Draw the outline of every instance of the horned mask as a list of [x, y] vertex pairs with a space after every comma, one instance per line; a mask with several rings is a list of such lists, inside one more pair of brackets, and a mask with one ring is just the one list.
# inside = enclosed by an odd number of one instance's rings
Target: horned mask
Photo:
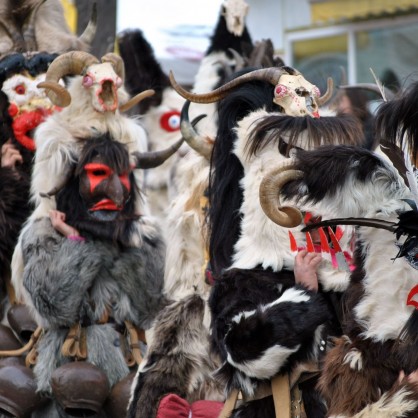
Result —
[[243, 0], [225, 0], [223, 4], [223, 15], [225, 19], [228, 31], [238, 37], [242, 35], [245, 25], [245, 18], [248, 13], [249, 7], [247, 3]]
[[234, 79], [213, 91], [208, 93], [202, 94], [191, 93], [182, 88], [176, 81], [172, 73], [170, 73], [170, 81], [174, 89], [183, 97], [191, 102], [202, 103], [213, 103], [225, 97], [235, 88], [240, 85], [253, 80], [259, 80], [270, 82], [274, 87], [274, 102], [283, 108], [283, 113], [289, 116], [304, 116], [319, 117], [318, 108], [332, 97], [333, 83], [332, 78], [328, 78], [327, 90], [323, 96], [321, 96], [318, 88], [306, 80], [301, 73], [294, 69], [289, 67], [273, 67], [265, 69], [255, 70]]
[[122, 86], [124, 75], [124, 65], [122, 59], [115, 54], [109, 53], [102, 57], [101, 62], [91, 54], [79, 51], [72, 51], [58, 57], [50, 66], [47, 73], [45, 82], [39, 84], [38, 87], [45, 88], [48, 96], [52, 102], [59, 106], [64, 107], [68, 106], [71, 102], [71, 97], [68, 91], [58, 83], [61, 78], [68, 75], [83, 75], [82, 84], [84, 88], [89, 90], [91, 94], [92, 107], [99, 113], [110, 112], [115, 112], [119, 105], [117, 92], [118, 88]]

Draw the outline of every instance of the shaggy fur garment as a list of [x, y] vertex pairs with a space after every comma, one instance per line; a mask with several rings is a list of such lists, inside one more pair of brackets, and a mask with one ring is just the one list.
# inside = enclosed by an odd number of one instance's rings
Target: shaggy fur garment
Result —
[[[294, 287], [294, 277], [292, 272], [273, 273], [259, 269], [247, 270], [232, 269], [216, 281], [209, 302], [213, 319], [212, 326], [212, 337], [215, 350], [220, 353], [221, 358], [250, 378], [263, 380], [272, 378], [283, 367], [288, 370], [287, 366], [292, 367], [295, 362], [305, 360], [313, 355], [317, 328], [332, 317], [332, 310], [322, 295], [307, 291], [302, 288]], [[234, 378], [225, 374], [224, 378], [230, 387]], [[252, 389], [247, 395], [252, 395]], [[229, 366], [225, 371], [230, 372]], [[218, 373], [220, 377], [224, 373]]]
[[205, 302], [198, 294], [185, 297], [177, 302], [172, 302], [161, 311], [152, 330], [151, 339], [146, 356], [137, 373], [132, 389], [132, 395], [128, 414], [128, 418], [154, 418], [160, 401], [165, 394], [174, 393], [191, 403], [202, 398], [203, 394], [207, 396], [212, 388], [218, 391], [217, 385], [210, 376], [210, 372], [216, 368], [209, 351], [209, 344], [207, 330], [202, 324], [205, 307]]
[[[417, 347], [402, 339], [401, 333], [415, 308], [406, 305], [407, 295], [418, 282], [417, 271], [407, 257], [396, 258], [402, 238], [398, 241], [392, 232], [380, 229], [361, 226], [356, 228], [355, 261], [356, 268], [351, 275], [351, 280], [343, 299], [344, 312], [343, 329], [345, 337], [336, 341], [335, 346], [328, 354], [320, 383], [320, 388], [329, 405], [329, 413], [333, 416], [352, 416], [363, 411], [375, 411], [379, 404], [384, 410], [385, 405], [395, 405], [404, 396], [415, 396], [409, 392], [392, 390], [401, 370], [409, 373], [416, 369], [416, 362], [411, 360], [412, 356], [405, 356], [404, 352], [416, 353]], [[303, 179], [290, 182], [282, 188], [282, 195], [297, 202], [299, 209], [309, 211], [314, 206], [316, 213], [326, 218], [367, 217], [379, 219], [395, 223], [398, 219], [398, 214], [410, 209], [404, 200], [412, 198], [410, 192], [394, 168], [376, 154], [357, 148], [340, 146], [323, 148], [313, 151], [297, 151], [293, 167], [304, 172]], [[417, 403], [412, 403], [408, 412], [414, 417], [417, 413]]]
[[[87, 325], [88, 359], [106, 372], [111, 386], [128, 373], [128, 369], [119, 348], [113, 344], [118, 335], [110, 324], [95, 325], [110, 307], [114, 323], [121, 325], [126, 319], [141, 328], [147, 329], [165, 302], [162, 292], [163, 274], [164, 246], [156, 230], [148, 229], [142, 246], [138, 248], [124, 248], [105, 241], [97, 241], [90, 237], [81, 243], [64, 238], [53, 229], [49, 218], [41, 218], [33, 223], [22, 238], [23, 257], [25, 265], [23, 282], [26, 296], [26, 303], [33, 311], [39, 324], [46, 330], [46, 336], [40, 341], [38, 361], [35, 370], [38, 381], [38, 390], [50, 392], [50, 373], [64, 361], [57, 353], [69, 327], [80, 321]], [[146, 220], [142, 222], [146, 231]]]
[[[44, 51], [61, 53], [72, 50], [80, 50], [87, 51], [90, 46], [85, 43], [72, 33], [65, 19], [63, 6], [59, 0], [50, 0], [46, 1], [38, 0], [3, 0], [0, 6], [0, 19], [8, 23], [9, 28], [15, 32], [15, 36], [20, 38], [20, 42], [14, 41], [3, 25], [0, 25], [0, 55], [2, 55], [20, 50], [19, 49], [27, 50], [28, 46], [31, 50]], [[34, 24], [34, 31], [35, 45], [28, 44], [28, 39], [24, 39], [25, 28], [32, 12], [39, 5], [40, 5], [35, 17]]]

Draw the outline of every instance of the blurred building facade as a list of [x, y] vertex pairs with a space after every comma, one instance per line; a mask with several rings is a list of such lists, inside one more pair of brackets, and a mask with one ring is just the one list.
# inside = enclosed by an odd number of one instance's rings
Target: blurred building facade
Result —
[[332, 76], [338, 82], [344, 68], [348, 84], [374, 82], [370, 67], [384, 84], [395, 89], [399, 86], [406, 86], [418, 79], [418, 2], [413, 0], [328, 0], [248, 0], [251, 8], [248, 22], [251, 33], [256, 31], [266, 37], [270, 31], [277, 51], [288, 65], [293, 66], [304, 73], [306, 77], [321, 88], [325, 87], [327, 77]]
[[[341, 80], [343, 67], [347, 84], [374, 82], [370, 67], [387, 87], [406, 86], [418, 78], [418, 0], [321, 0], [246, 0], [250, 7], [247, 22], [247, 26], [254, 41], [269, 38], [273, 41], [276, 51], [284, 60], [286, 64], [295, 67], [322, 89], [326, 87], [326, 78], [331, 75], [338, 84]], [[98, 7], [98, 17], [99, 29], [91, 52], [99, 57], [111, 49], [115, 38], [118, 0], [96, 0]], [[191, 84], [200, 62], [200, 58], [187, 56], [182, 58], [174, 55], [172, 59], [162, 58], [163, 69], [174, 70], [182, 83]], [[65, 6], [68, 19], [76, 22], [75, 32], [80, 33], [84, 30], [90, 16], [93, 0], [61, 0]], [[173, 50], [183, 51], [187, 36], [204, 36], [196, 32], [196, 21], [189, 24], [175, 27], [176, 33], [168, 29], [165, 37], [173, 41]], [[143, 0], [131, 0], [133, 9], [140, 7]], [[208, 39], [211, 33], [210, 28], [206, 26], [204, 35]], [[200, 7], [195, 1], [192, 7]], [[156, 24], [160, 21], [156, 12]], [[152, 45], [154, 39], [148, 39]], [[218, 8], [223, 1], [219, 0]]]

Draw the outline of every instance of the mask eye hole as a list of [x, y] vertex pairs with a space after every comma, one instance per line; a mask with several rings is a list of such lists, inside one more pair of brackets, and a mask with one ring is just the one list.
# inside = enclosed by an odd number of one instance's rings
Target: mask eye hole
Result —
[[16, 93], [20, 95], [24, 95], [26, 92], [26, 88], [24, 84], [20, 84], [18, 85], [14, 88], [14, 89]]
[[105, 170], [100, 170], [100, 169], [98, 170], [93, 170], [92, 173], [93, 175], [98, 176], [103, 176], [107, 174]]

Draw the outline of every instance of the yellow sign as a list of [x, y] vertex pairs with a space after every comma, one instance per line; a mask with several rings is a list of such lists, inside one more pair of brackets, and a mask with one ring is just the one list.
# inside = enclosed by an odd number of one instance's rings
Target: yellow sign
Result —
[[77, 9], [75, 5], [74, 0], [61, 0], [62, 5], [64, 9], [64, 15], [66, 19], [68, 25], [71, 31], [75, 34], [77, 31]]
[[368, 18], [370, 19], [418, 10], [417, 4], [416, 0], [333, 0], [317, 1], [311, 4], [312, 23], [335, 23], [347, 20], [352, 20]]

